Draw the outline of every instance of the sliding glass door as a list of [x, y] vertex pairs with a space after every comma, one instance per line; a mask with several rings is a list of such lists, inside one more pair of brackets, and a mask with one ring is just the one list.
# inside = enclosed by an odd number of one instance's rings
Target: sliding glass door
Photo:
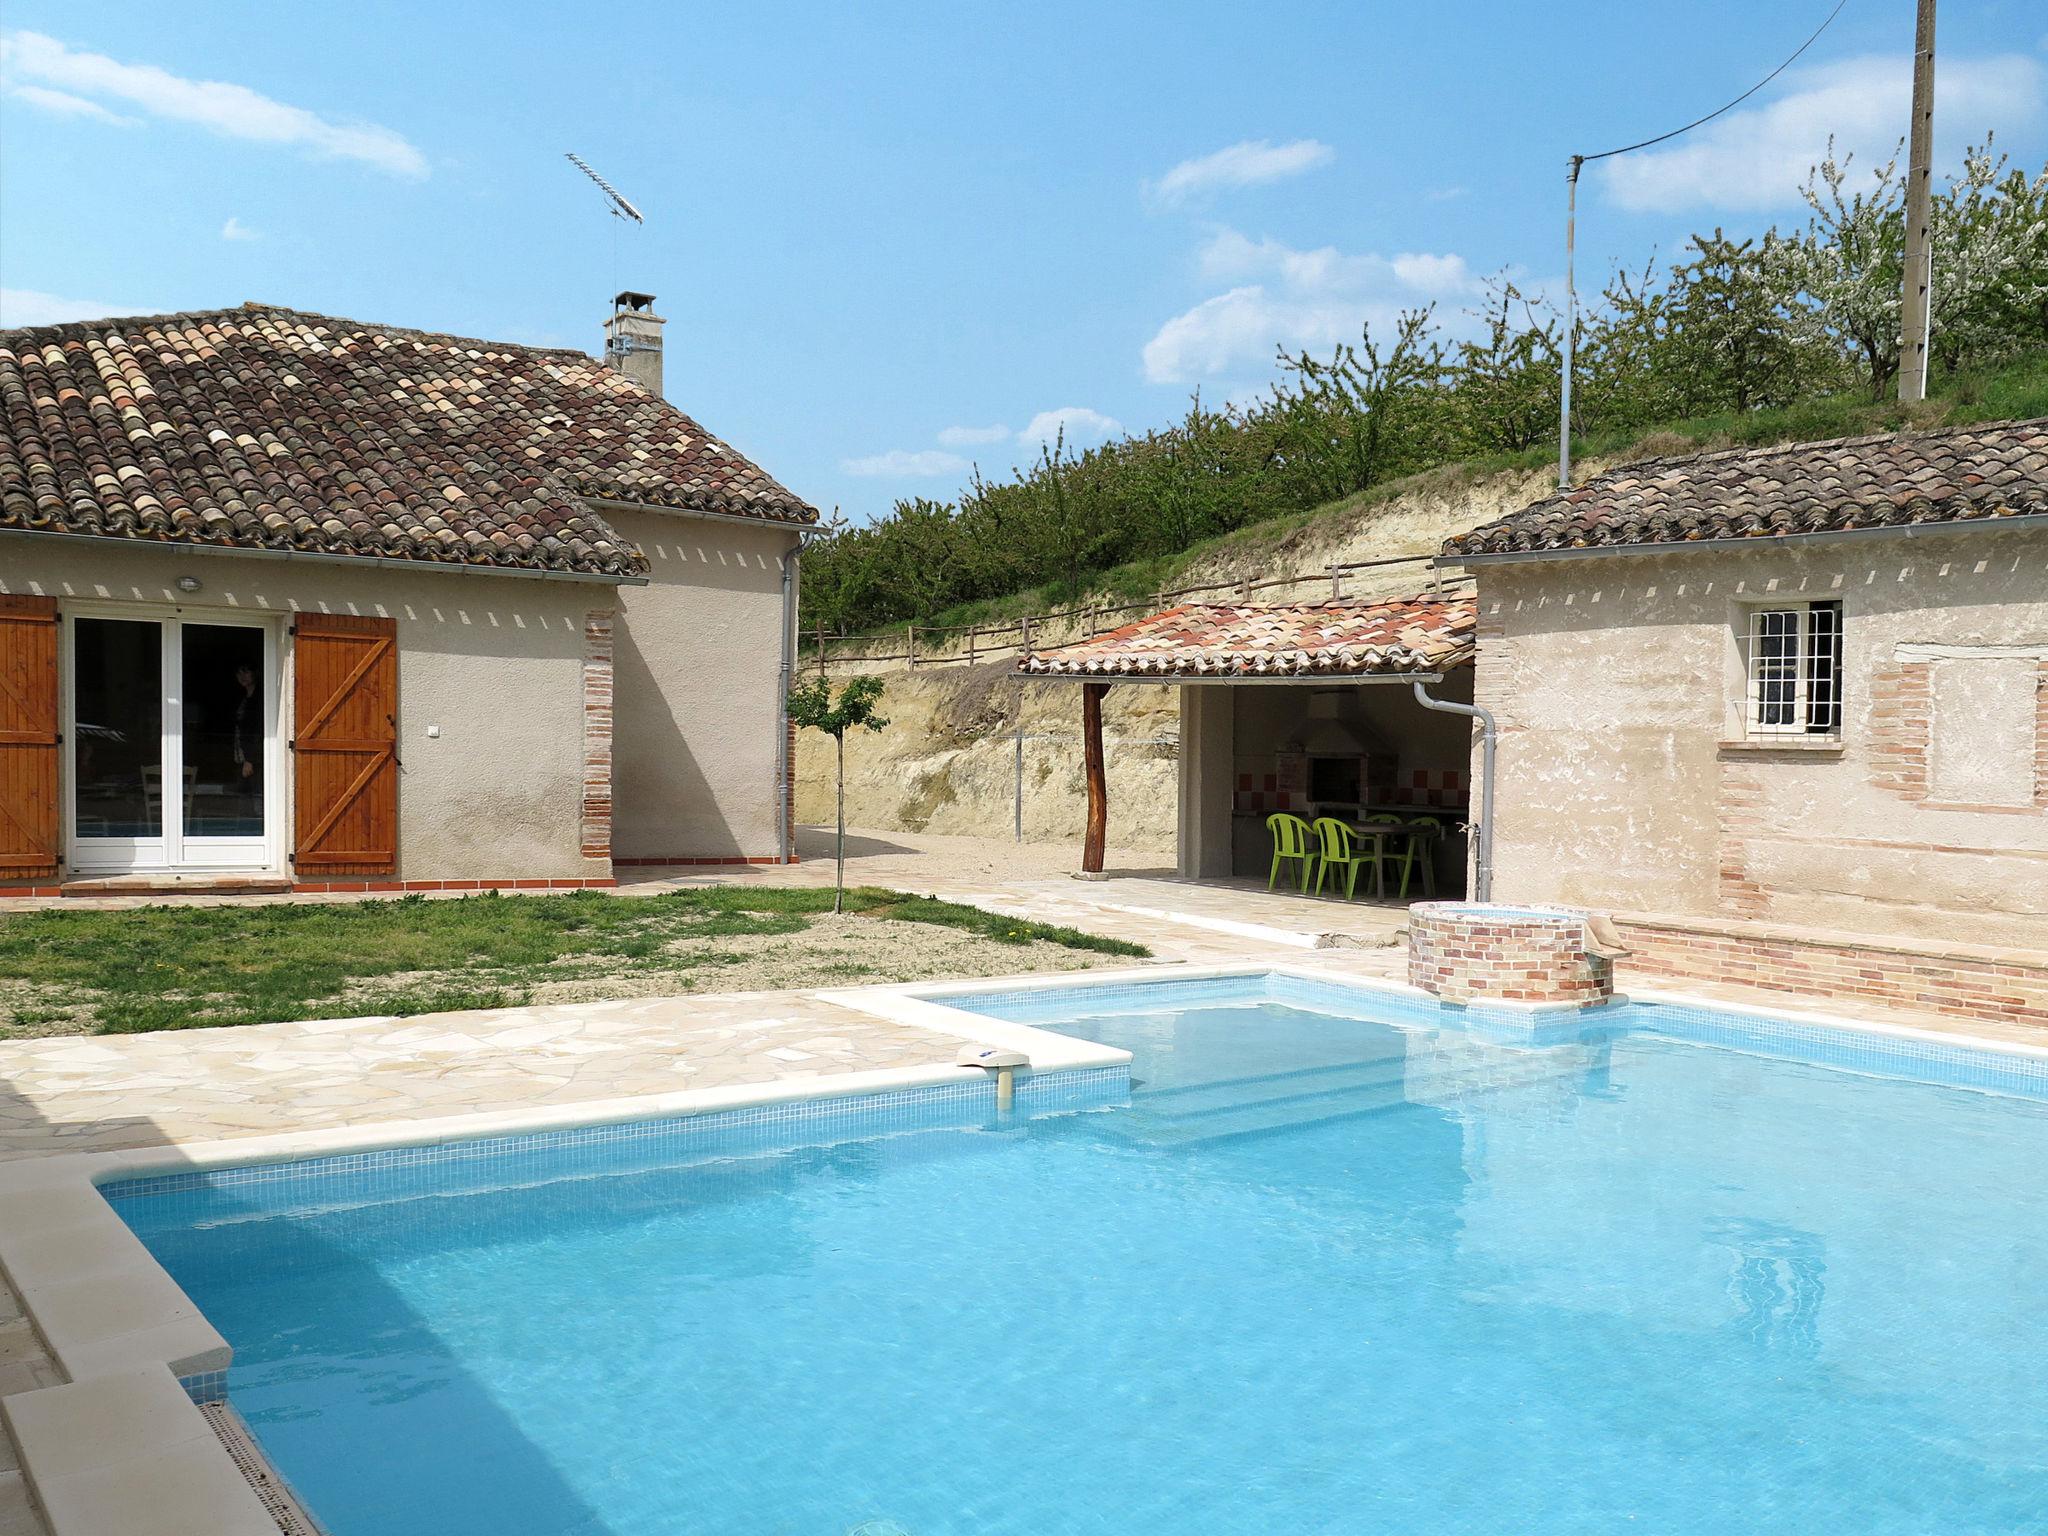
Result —
[[276, 748], [277, 644], [270, 624], [100, 615], [89, 612], [70, 614], [69, 721], [72, 867], [81, 874], [158, 870], [256, 870], [276, 867], [278, 753]]

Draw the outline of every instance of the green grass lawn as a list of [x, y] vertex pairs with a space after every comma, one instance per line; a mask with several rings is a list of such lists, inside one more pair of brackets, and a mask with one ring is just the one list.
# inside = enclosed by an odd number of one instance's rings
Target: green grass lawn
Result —
[[[517, 1005], [540, 983], [630, 977], [636, 973], [686, 974], [680, 990], [712, 980], [745, 941], [788, 936], [792, 986], [820, 979], [795, 975], [804, 934], [832, 908], [830, 890], [710, 887], [637, 898], [587, 891], [557, 896], [498, 896], [311, 904], [264, 904], [21, 913], [0, 918], [0, 1034], [91, 1031], [114, 1033], [294, 1020], [360, 1013], [407, 1014]], [[1149, 952], [1136, 945], [951, 903], [873, 888], [848, 890], [846, 911], [861, 918], [934, 925], [1004, 945], [1039, 945], [1141, 958]], [[842, 963], [823, 979], [888, 981], [885, 961], [878, 967]]]

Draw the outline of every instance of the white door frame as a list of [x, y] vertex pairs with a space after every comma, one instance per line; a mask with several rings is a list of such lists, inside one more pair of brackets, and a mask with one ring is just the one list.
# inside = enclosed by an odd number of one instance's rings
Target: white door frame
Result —
[[[60, 672], [64, 830], [69, 872], [82, 876], [161, 872], [274, 872], [280, 869], [285, 803], [282, 744], [278, 727], [283, 678], [279, 619], [227, 610], [188, 611], [170, 605], [64, 602], [61, 609]], [[80, 619], [158, 623], [161, 627], [162, 772], [161, 835], [153, 838], [86, 838], [77, 831], [76, 621]], [[263, 707], [261, 769], [264, 776], [264, 832], [256, 837], [187, 837], [183, 827], [182, 639], [185, 626], [257, 628], [262, 633], [263, 655], [259, 691]]]

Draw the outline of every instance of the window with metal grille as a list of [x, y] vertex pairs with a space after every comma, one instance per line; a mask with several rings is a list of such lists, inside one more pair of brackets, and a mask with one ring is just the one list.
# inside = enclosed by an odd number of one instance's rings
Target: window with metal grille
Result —
[[1843, 632], [1841, 603], [1830, 601], [1757, 607], [1749, 611], [1745, 636], [1746, 728], [1748, 736], [1766, 738], [1840, 735], [1842, 721]]

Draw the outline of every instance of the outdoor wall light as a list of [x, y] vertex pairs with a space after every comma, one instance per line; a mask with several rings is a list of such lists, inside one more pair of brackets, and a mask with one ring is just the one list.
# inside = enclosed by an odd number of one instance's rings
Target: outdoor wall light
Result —
[[182, 592], [191, 593], [199, 591], [202, 585], [201, 580], [195, 576], [188, 574], [177, 578], [176, 585]]

